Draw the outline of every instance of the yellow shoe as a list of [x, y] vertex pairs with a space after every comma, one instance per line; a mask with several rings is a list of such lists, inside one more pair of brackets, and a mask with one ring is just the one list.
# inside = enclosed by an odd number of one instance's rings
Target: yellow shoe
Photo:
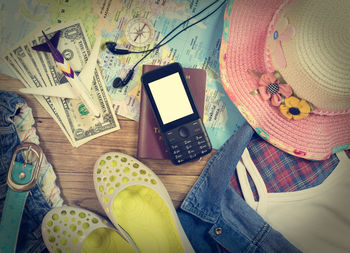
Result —
[[100, 203], [111, 221], [119, 231], [131, 244], [135, 243], [137, 248], [141, 252], [160, 253], [175, 252], [173, 253], [186, 252], [194, 252], [194, 251], [181, 225], [174, 207], [169, 195], [164, 185], [154, 172], [145, 165], [136, 159], [126, 154], [115, 152], [111, 152], [101, 156], [95, 164], [94, 171], [94, 179], [95, 189]]
[[115, 230], [111, 224], [101, 217], [87, 210], [74, 207], [64, 206], [50, 210], [45, 216], [42, 222], [42, 235], [45, 244], [48, 250], [53, 253], [69, 253], [73, 252], [88, 253], [99, 253], [126, 252], [135, 253], [135, 251], [131, 245]]

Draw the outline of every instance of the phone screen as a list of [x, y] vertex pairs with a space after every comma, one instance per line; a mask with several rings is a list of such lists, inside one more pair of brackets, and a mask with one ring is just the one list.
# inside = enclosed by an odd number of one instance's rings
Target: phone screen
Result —
[[172, 74], [157, 80], [149, 83], [149, 87], [153, 97], [161, 118], [163, 124], [166, 124], [194, 113], [192, 109], [191, 104], [188, 98], [180, 76], [178, 72]]

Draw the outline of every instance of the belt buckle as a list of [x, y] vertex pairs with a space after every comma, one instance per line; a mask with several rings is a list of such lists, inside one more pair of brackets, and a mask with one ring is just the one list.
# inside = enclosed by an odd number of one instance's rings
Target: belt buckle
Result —
[[[7, 181], [8, 186], [13, 190], [17, 192], [21, 192], [28, 191], [36, 184], [39, 172], [43, 157], [43, 152], [41, 148], [37, 145], [33, 143], [23, 143], [17, 147], [14, 152], [11, 162], [8, 174]], [[20, 168], [18, 165], [19, 163], [15, 161], [15, 160], [20, 151], [27, 152], [23, 155], [25, 160], [24, 163], [20, 163]], [[29, 174], [31, 178], [26, 178]], [[20, 182], [20, 181], [25, 179], [25, 182]]]

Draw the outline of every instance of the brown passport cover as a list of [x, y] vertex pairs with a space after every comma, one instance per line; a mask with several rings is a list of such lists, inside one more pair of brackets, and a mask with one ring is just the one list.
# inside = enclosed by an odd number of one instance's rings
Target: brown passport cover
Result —
[[[141, 84], [141, 98], [140, 111], [138, 135], [137, 152], [137, 158], [166, 159], [170, 159], [170, 158], [165, 145], [163, 141], [154, 115], [146, 93]], [[184, 68], [184, 72], [193, 98], [195, 102], [198, 111], [202, 118], [204, 113], [205, 94], [206, 86], [206, 71], [202, 69]], [[151, 65], [143, 65], [143, 73], [156, 69], [161, 66]]]

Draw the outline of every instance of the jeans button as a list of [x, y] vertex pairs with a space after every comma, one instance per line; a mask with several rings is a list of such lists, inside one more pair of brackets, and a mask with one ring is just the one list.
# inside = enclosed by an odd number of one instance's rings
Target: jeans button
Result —
[[222, 228], [218, 227], [220, 228], [216, 228], [215, 231], [216, 235], [221, 235], [222, 233]]

